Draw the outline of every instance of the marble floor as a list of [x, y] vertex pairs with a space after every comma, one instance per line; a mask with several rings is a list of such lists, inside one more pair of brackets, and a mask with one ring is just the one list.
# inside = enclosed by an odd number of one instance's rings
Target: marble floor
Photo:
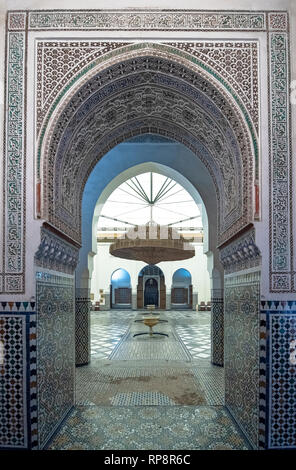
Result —
[[[211, 344], [210, 339], [210, 312], [172, 311], [166, 312], [166, 316], [174, 323], [175, 329], [193, 358], [204, 360], [210, 365]], [[94, 357], [107, 358], [126, 331], [131, 320], [136, 317], [136, 312], [115, 310], [106, 312], [93, 312], [91, 319], [91, 355]]]
[[92, 312], [91, 317], [91, 356], [97, 358], [108, 358], [116, 345], [123, 336], [126, 331], [131, 320], [135, 315], [135, 312], [129, 311], [117, 311], [112, 311]]
[[133, 336], [149, 330], [140, 321], [146, 312], [123, 311], [91, 312], [91, 363], [87, 366], [77, 368], [76, 377], [76, 407], [53, 438], [48, 447], [50, 449], [164, 449], [250, 449], [249, 444], [224, 406], [224, 369], [210, 364], [210, 312], [172, 311], [158, 313], [163, 321], [154, 327], [154, 331], [164, 333], [169, 336], [156, 335], [152, 337], [148, 335]]

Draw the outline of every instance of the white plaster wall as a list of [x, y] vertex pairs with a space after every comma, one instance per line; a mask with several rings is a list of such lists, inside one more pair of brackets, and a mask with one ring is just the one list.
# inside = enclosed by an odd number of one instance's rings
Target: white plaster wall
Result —
[[[110, 255], [109, 251], [110, 243], [98, 243], [97, 248], [97, 254], [94, 258], [94, 269], [91, 282], [91, 291], [94, 295], [94, 301], [99, 301], [99, 290], [103, 289], [105, 294], [109, 294], [112, 273], [117, 269], [122, 268], [130, 273], [132, 290], [136, 294], [138, 280], [138, 276], [142, 268], [146, 266], [145, 262], [121, 259]], [[207, 269], [207, 258], [203, 251], [203, 243], [195, 244], [195, 256], [188, 260], [169, 262], [162, 262], [157, 265], [163, 272], [165, 277], [166, 293], [170, 293], [172, 282], [172, 278], [175, 271], [180, 268], [186, 268], [191, 274], [192, 278], [193, 292], [198, 294], [198, 302], [203, 301], [210, 301], [210, 278]]]

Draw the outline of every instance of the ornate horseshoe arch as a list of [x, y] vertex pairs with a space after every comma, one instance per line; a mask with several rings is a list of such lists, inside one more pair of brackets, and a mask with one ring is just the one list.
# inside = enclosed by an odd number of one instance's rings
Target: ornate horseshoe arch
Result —
[[137, 44], [130, 46], [125, 46], [116, 52], [116, 58], [106, 56], [103, 62], [95, 66], [74, 84], [56, 109], [49, 110], [46, 130], [41, 131], [40, 146], [42, 157], [40, 161], [41, 201], [41, 216], [76, 242], [80, 243], [81, 200], [84, 186], [91, 171], [98, 160], [114, 146], [132, 136], [148, 132], [159, 133], [182, 143], [193, 151], [206, 167], [214, 182], [218, 204], [218, 241], [223, 243], [251, 222], [254, 216], [254, 189], [257, 155], [256, 132], [248, 112], [233, 90], [222, 85], [226, 80], [215, 78], [198, 64], [189, 61], [189, 57], [170, 47], [157, 44]]

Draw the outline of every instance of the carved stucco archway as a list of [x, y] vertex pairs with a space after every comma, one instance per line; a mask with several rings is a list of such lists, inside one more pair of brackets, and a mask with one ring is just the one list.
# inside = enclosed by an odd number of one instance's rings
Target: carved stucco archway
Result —
[[42, 158], [40, 167], [41, 189], [41, 216], [76, 242], [80, 243], [80, 209], [83, 189], [89, 175], [99, 158], [114, 146], [132, 136], [149, 132], [158, 133], [179, 141], [192, 150], [204, 164], [213, 178], [219, 207], [218, 216], [219, 244], [224, 242], [251, 222], [258, 208], [254, 207], [255, 164], [257, 147], [254, 129], [247, 111], [239, 100], [231, 97], [227, 87], [222, 87], [223, 78], [217, 79], [198, 65], [173, 54], [174, 50], [166, 46], [166, 56], [159, 44], [155, 50], [150, 43], [137, 47], [137, 51], [122, 51], [116, 59], [104, 61], [105, 69], [101, 64], [83, 77], [71, 90], [50, 118], [47, 130], [41, 140]]

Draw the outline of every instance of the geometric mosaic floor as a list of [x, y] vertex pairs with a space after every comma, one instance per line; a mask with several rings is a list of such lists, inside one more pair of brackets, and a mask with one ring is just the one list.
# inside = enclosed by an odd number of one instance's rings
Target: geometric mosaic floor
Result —
[[[123, 406], [136, 405], [224, 405], [224, 369], [210, 364], [210, 354], [194, 357], [191, 352], [195, 349], [202, 350], [203, 346], [202, 341], [208, 342], [210, 337], [210, 316], [208, 312], [202, 313], [176, 311], [161, 313], [159, 318], [168, 320], [154, 327], [154, 331], [166, 332], [170, 337], [158, 336], [151, 338], [147, 335], [133, 337], [137, 332], [147, 331], [145, 326], [136, 320], [143, 318], [143, 313], [120, 311], [92, 313], [91, 328], [92, 360], [90, 365], [76, 369], [76, 403], [80, 405], [86, 404]], [[191, 337], [188, 332], [185, 337], [183, 331], [190, 328], [192, 332], [194, 327], [203, 331]], [[113, 339], [110, 331], [116, 331], [118, 344]], [[106, 338], [106, 331], [110, 332]], [[208, 332], [206, 338], [204, 331]]]
[[151, 338], [148, 333], [148, 327], [142, 323], [143, 315], [139, 314], [130, 324], [129, 328], [121, 341], [109, 357], [110, 360], [122, 360], [137, 361], [141, 360], [148, 361], [155, 366], [160, 361], [166, 360], [169, 361], [191, 361], [192, 358], [186, 347], [177, 334], [173, 323], [166, 314], [161, 313], [158, 318], [163, 321], [153, 327], [153, 335]]
[[160, 318], [169, 320], [154, 327], [154, 331], [167, 332], [168, 337], [158, 335], [151, 338], [147, 335], [134, 337], [135, 333], [145, 331], [147, 327], [135, 320], [143, 317], [143, 312], [113, 310], [108, 312], [92, 312], [91, 317], [91, 364], [76, 369], [76, 406], [61, 428], [50, 443], [47, 449], [151, 449], [248, 449], [249, 445], [224, 406], [224, 369], [210, 364], [210, 312], [171, 311], [161, 313]]
[[128, 406], [153, 405], [190, 405], [223, 404], [223, 400], [215, 395], [214, 399], [210, 398], [203, 383], [198, 381], [194, 372], [187, 363], [162, 361], [157, 362], [157, 367], [149, 365], [144, 361], [133, 362], [129, 361], [109, 361], [94, 361], [90, 367], [80, 367], [77, 371], [76, 403], [80, 405], [86, 404]]
[[195, 407], [191, 406], [173, 407], [150, 406], [138, 407], [109, 407], [87, 406], [77, 406], [48, 448], [52, 450], [108, 450], [170, 450], [185, 449], [234, 450], [249, 450], [248, 445], [229, 415], [223, 407]]
[[120, 340], [123, 336], [127, 328], [126, 326], [120, 326], [116, 325], [112, 326], [106, 326], [104, 325], [100, 326], [96, 325], [92, 330], [91, 335], [91, 353], [92, 357], [101, 358], [105, 358], [109, 356], [113, 350], [116, 345]]
[[[180, 337], [193, 358], [204, 360], [210, 363], [211, 346], [210, 337], [210, 312], [191, 312], [173, 311], [171, 312], [166, 312], [167, 317], [175, 323], [176, 331]], [[91, 319], [91, 354], [93, 357], [108, 358], [115, 346], [125, 333], [131, 320], [136, 317], [136, 312], [118, 311], [112, 311], [110, 312], [93, 312]]]

